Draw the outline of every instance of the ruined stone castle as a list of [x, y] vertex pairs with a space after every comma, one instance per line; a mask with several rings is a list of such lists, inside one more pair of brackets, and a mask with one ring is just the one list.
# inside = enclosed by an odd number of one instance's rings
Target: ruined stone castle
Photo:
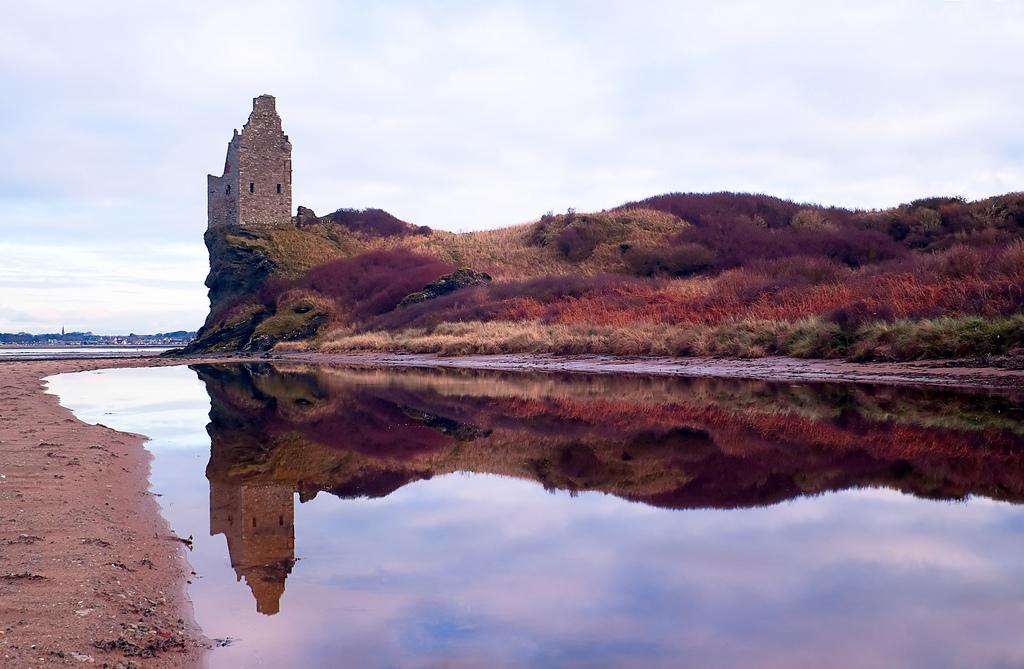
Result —
[[208, 174], [208, 225], [210, 229], [223, 226], [234, 226], [258, 231], [291, 224], [292, 193], [291, 142], [283, 132], [281, 119], [275, 109], [275, 97], [268, 95], [262, 95], [253, 99], [253, 109], [240, 134], [236, 129], [228, 145], [223, 175], [219, 177]]

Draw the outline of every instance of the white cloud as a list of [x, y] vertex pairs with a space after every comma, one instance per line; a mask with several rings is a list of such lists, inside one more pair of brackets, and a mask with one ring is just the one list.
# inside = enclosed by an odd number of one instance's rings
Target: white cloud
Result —
[[0, 255], [5, 261], [0, 267], [0, 331], [57, 332], [63, 326], [70, 330], [87, 330], [127, 334], [128, 330], [151, 333], [198, 326], [202, 321], [206, 308], [204, 281], [207, 260], [202, 247], [180, 244], [128, 244], [86, 245], [78, 242], [63, 246], [50, 244], [40, 245], [0, 241]]

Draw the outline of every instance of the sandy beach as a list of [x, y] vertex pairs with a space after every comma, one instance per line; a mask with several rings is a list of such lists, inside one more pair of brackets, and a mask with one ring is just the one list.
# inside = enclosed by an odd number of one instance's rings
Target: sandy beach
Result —
[[185, 588], [190, 575], [184, 543], [172, 535], [148, 489], [149, 454], [142, 446], [144, 438], [81, 422], [44, 390], [44, 376], [99, 368], [180, 364], [175, 361], [137, 359], [129, 360], [74, 360], [0, 363], [0, 635], [0, 665], [7, 667], [55, 666], [140, 667], [200, 667], [206, 641], [194, 623]]
[[[0, 362], [0, 616], [0, 665], [17, 666], [199, 667], [209, 643], [194, 622], [186, 588], [190, 574], [185, 543], [171, 533], [148, 486], [149, 455], [142, 445], [146, 438], [80, 422], [44, 389], [44, 376], [104, 368], [189, 364], [201, 360], [141, 358]], [[392, 354], [338, 355], [291, 353], [248, 359], [318, 364], [403, 367], [445, 367], [542, 372], [670, 374], [756, 378], [790, 381], [831, 381], [966, 386], [1012, 393], [1024, 387], [1024, 372], [989, 368], [945, 367], [930, 363], [868, 365], [829, 361], [799, 361], [780, 358], [745, 360], [618, 359], [605, 357], [475, 356], [461, 358]], [[202, 360], [228, 361], [245, 359], [233, 356]]]

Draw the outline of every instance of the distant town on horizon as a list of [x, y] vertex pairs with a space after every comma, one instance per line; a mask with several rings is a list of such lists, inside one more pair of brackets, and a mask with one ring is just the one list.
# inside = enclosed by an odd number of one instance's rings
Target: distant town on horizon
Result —
[[195, 337], [196, 331], [179, 330], [170, 332], [151, 334], [108, 335], [89, 332], [70, 332], [34, 334], [26, 332], [10, 333], [0, 333], [0, 345], [37, 346], [155, 346], [159, 345], [178, 346], [185, 345]]

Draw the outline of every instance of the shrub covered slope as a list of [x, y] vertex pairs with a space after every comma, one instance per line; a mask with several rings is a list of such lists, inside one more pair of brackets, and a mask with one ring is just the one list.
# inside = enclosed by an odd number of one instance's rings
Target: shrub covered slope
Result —
[[[940, 357], [1021, 355], [1024, 341], [1024, 192], [970, 202], [955, 198], [931, 198], [880, 211], [860, 211], [800, 204], [760, 194], [674, 194], [658, 196], [596, 213], [547, 214], [532, 223], [490, 231], [455, 234], [411, 225], [379, 210], [343, 210], [321, 217], [302, 207], [292, 226], [257, 235], [239, 230], [209, 232], [211, 313], [192, 350], [266, 349], [277, 345], [336, 351], [389, 349], [453, 354], [511, 352], [608, 353], [627, 355], [681, 355], [843, 357], [861, 360], [901, 360]], [[466, 267], [491, 277], [427, 299], [404, 299], [430, 285], [451, 285]]]

